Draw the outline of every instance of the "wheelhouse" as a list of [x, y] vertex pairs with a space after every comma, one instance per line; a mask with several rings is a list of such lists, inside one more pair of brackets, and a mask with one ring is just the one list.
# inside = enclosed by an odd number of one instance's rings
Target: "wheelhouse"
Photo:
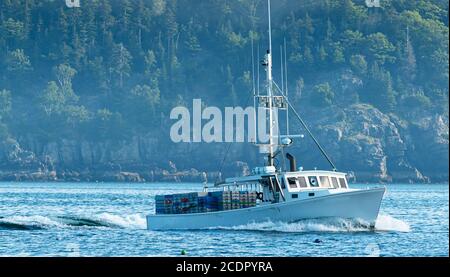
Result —
[[347, 189], [348, 187], [347, 181], [345, 177], [345, 173], [329, 171], [301, 171], [297, 172], [288, 172], [284, 174], [281, 179], [285, 184], [287, 191], [292, 192], [296, 192], [304, 190], [316, 189], [320, 188], [331, 189]]
[[243, 177], [229, 178], [223, 183], [218, 185], [225, 190], [255, 190], [263, 196], [259, 199], [261, 204], [287, 201], [325, 195], [349, 189], [345, 175], [345, 173], [332, 171], [321, 171], [315, 170], [305, 171], [285, 172], [281, 173], [273, 171], [266, 171], [262, 170], [253, 175]]

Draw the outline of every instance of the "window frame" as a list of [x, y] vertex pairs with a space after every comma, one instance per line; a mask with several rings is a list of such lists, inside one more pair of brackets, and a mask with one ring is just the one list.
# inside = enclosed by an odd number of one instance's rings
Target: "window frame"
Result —
[[[330, 181], [329, 176], [325, 175], [318, 176], [319, 178], [320, 183], [320, 187], [325, 188], [332, 188], [332, 185]], [[322, 181], [322, 178], [326, 179], [327, 181], [328, 186], [325, 186]]]
[[[289, 189], [297, 189], [299, 188], [298, 184], [297, 177], [286, 177]], [[292, 179], [295, 180], [295, 184], [292, 183], [291, 182]], [[295, 185], [295, 188], [294, 186]]]
[[[297, 182], [300, 189], [308, 188], [309, 187], [309, 183], [306, 177], [307, 176], [298, 176], [297, 178]], [[304, 181], [305, 186], [302, 187], [301, 184], [300, 179], [301, 177]]]
[[[340, 185], [337, 177], [333, 176], [331, 178], [332, 187], [336, 189], [340, 188]], [[335, 182], [332, 181], [334, 180]]]
[[[340, 188], [342, 188], [347, 189], [348, 187], [347, 181], [345, 177], [339, 177], [339, 182]], [[344, 188], [342, 185], [342, 180], [344, 184]]]

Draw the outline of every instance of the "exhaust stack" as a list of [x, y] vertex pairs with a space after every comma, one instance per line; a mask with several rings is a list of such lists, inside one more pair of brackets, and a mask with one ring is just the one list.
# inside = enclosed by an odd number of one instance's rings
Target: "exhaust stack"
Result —
[[295, 172], [297, 167], [296, 166], [296, 160], [294, 156], [289, 153], [286, 153], [286, 157], [289, 161], [290, 165], [290, 172]]

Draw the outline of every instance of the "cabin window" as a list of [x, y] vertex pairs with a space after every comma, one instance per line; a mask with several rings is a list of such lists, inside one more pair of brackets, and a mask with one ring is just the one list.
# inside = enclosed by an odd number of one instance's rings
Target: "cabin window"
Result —
[[328, 176], [321, 176], [319, 177], [320, 181], [322, 187], [330, 188], [331, 186]]
[[309, 176], [308, 178], [309, 180], [309, 184], [310, 182], [311, 187], [317, 187], [319, 186], [318, 182], [317, 177], [313, 176]]
[[347, 188], [347, 187], [346, 183], [345, 178], [339, 178], [340, 187], [343, 188]]
[[293, 178], [288, 178], [289, 188], [297, 188], [296, 178], [292, 177]]
[[293, 194], [292, 193], [291, 198], [294, 199], [298, 198], [298, 194]]
[[338, 181], [336, 177], [331, 177], [331, 181], [332, 181], [333, 188], [339, 188], [339, 186]]
[[307, 183], [305, 177], [298, 177], [298, 181], [299, 181], [300, 188], [305, 188], [307, 187]]

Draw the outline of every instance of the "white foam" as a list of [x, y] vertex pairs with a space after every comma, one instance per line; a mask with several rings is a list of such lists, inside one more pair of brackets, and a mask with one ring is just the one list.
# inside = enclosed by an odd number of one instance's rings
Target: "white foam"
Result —
[[[291, 233], [300, 232], [298, 233], [307, 232], [363, 232], [374, 231], [368, 226], [370, 225], [360, 221], [345, 219], [313, 219], [309, 220], [303, 220], [298, 222], [292, 223], [274, 222], [252, 223], [244, 225], [232, 227], [225, 227], [212, 228], [210, 229], [240, 230], [257, 231], [282, 232]], [[375, 231], [386, 231], [409, 232], [410, 228], [408, 224], [402, 220], [396, 219], [388, 215], [380, 215], [375, 226]]]
[[[24, 216], [20, 215], [3, 218], [0, 219], [0, 224], [2, 223], [13, 224], [26, 227], [51, 228], [68, 228], [81, 227], [76, 225], [77, 221], [83, 222], [85, 220], [93, 221], [95, 225], [98, 223], [98, 227], [115, 227], [129, 229], [146, 229], [146, 221], [145, 216], [138, 214], [133, 214], [124, 216], [105, 212], [105, 213], [96, 214], [89, 216], [71, 216], [70, 218], [73, 222], [67, 221], [67, 218], [63, 217], [54, 217], [54, 218], [38, 215]], [[85, 225], [89, 227], [96, 227], [96, 225], [90, 226]]]
[[368, 228], [355, 221], [353, 221], [342, 219], [325, 219], [323, 220], [303, 220], [298, 222], [292, 223], [274, 222], [252, 223], [244, 225], [232, 227], [220, 227], [217, 229], [243, 230], [260, 231], [283, 232], [289, 233], [302, 232], [348, 232], [367, 231]]
[[376, 222], [375, 229], [381, 231], [389, 231], [406, 232], [410, 232], [411, 229], [408, 223], [399, 219], [394, 218], [389, 215], [382, 215], [380, 214]]
[[25, 226], [34, 226], [43, 228], [56, 227], [64, 227], [64, 224], [61, 223], [44, 216], [36, 215], [32, 215], [34, 216], [13, 216], [5, 218], [0, 219], [0, 222], [15, 224]]
[[108, 225], [117, 226], [122, 228], [137, 229], [146, 229], [146, 219], [144, 215], [138, 214], [124, 215], [126, 216], [108, 213], [102, 213], [95, 216], [94, 217], [99, 220], [100, 220]]

